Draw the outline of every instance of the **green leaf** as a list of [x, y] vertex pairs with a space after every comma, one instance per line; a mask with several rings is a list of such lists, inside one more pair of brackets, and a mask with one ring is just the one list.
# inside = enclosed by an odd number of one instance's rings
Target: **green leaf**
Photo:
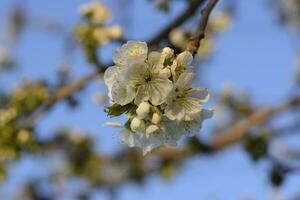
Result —
[[107, 116], [114, 117], [119, 116], [125, 113], [129, 113], [134, 114], [137, 108], [137, 106], [135, 104], [131, 103], [127, 104], [123, 106], [115, 103], [115, 104], [112, 105], [108, 107], [106, 107], [105, 112], [109, 115]]

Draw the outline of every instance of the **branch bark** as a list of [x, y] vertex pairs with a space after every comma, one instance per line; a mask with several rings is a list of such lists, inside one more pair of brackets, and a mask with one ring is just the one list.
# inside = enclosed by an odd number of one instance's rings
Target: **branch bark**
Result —
[[197, 53], [198, 49], [199, 49], [201, 40], [205, 38], [205, 33], [209, 18], [212, 11], [216, 5], [218, 1], [219, 0], [210, 0], [207, 5], [203, 10], [202, 12], [202, 16], [199, 23], [196, 31], [194, 35], [190, 38], [186, 48], [186, 50], [192, 53], [193, 55]]
[[295, 107], [295, 106], [299, 106], [300, 102], [300, 95], [298, 95], [283, 103], [273, 108], [258, 110], [252, 114], [247, 118], [237, 123], [230, 127], [229, 127], [222, 132], [221, 133], [217, 133], [215, 137], [212, 141], [210, 146], [213, 150], [217, 150], [222, 149], [242, 139], [252, 127], [259, 125], [265, 122], [272, 117], [285, 111], [287, 111]]
[[84, 88], [88, 82], [92, 80], [97, 77], [100, 77], [102, 73], [102, 70], [101, 70], [95, 72], [94, 71], [71, 83], [63, 86], [54, 91], [47, 100], [46, 102], [45, 102], [39, 107], [27, 118], [22, 122], [21, 127], [32, 128], [35, 124], [38, 119], [46, 112], [52, 108], [57, 102], [71, 95], [77, 91]]

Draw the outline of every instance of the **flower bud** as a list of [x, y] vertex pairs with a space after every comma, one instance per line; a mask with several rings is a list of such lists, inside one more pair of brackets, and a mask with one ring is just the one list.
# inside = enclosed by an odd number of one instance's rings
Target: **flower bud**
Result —
[[134, 117], [131, 122], [130, 127], [134, 132], [139, 131], [143, 129], [143, 125], [144, 125], [142, 120], [136, 117]]
[[154, 124], [158, 124], [160, 122], [161, 118], [161, 117], [158, 113], [154, 113], [152, 117], [151, 122]]
[[164, 55], [166, 59], [170, 58], [170, 57], [174, 56], [174, 50], [168, 47], [164, 47], [166, 48], [163, 48], [162, 53], [163, 57]]
[[147, 102], [143, 102], [140, 104], [139, 105], [136, 111], [137, 114], [140, 119], [144, 119], [148, 114], [150, 109], [150, 104]]

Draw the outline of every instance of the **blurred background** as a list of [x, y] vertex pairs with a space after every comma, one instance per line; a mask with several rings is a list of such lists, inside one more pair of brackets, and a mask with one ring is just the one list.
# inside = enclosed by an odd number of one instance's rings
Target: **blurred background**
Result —
[[[192, 34], [201, 15], [201, 10], [208, 1], [202, 0], [109, 0], [95, 1], [89, 0], [57, 1], [17, 0], [1, 0], [0, 7], [0, 199], [7, 200], [97, 200], [174, 199], [235, 200], [300, 200], [300, 111], [299, 89], [300, 78], [300, 2], [296, 0], [254, 0], [248, 1], [220, 0], [210, 19], [207, 29], [207, 36], [202, 42], [194, 62], [197, 73], [196, 85], [207, 87], [211, 94], [210, 104], [204, 106], [215, 110], [214, 118], [206, 121], [197, 137], [183, 139], [177, 148], [161, 148], [144, 157], [139, 150], [128, 148], [118, 141], [118, 129], [104, 125], [108, 121], [124, 121], [122, 117], [108, 118], [104, 110], [108, 104], [107, 89], [102, 80], [103, 71], [110, 65], [113, 51], [128, 40], [138, 40], [147, 41], [150, 49], [158, 50], [166, 46], [173, 47], [177, 53], [184, 50], [188, 39]], [[98, 12], [100, 21], [95, 22], [83, 8], [87, 5], [92, 5], [91, 12]], [[261, 117], [255, 117], [263, 110], [272, 111]], [[236, 131], [242, 123], [246, 128]], [[228, 142], [228, 135], [235, 138]]]

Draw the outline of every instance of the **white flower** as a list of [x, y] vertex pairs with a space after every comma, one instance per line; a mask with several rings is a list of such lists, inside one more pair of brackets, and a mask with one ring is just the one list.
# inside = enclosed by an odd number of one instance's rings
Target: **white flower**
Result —
[[[141, 148], [144, 154], [160, 146], [165, 145], [176, 146], [179, 139], [184, 135], [192, 136], [198, 132], [201, 127], [202, 121], [212, 116], [212, 111], [208, 110], [202, 109], [202, 103], [206, 102], [209, 96], [206, 88], [195, 88], [191, 87], [194, 76], [192, 64], [193, 58], [190, 52], [185, 51], [176, 56], [171, 48], [165, 48], [160, 52], [152, 52], [148, 53], [147, 43], [135, 41], [130, 41], [114, 52], [113, 58], [115, 65], [107, 69], [104, 76], [104, 80], [109, 89], [109, 93], [112, 103], [117, 104], [109, 107], [108, 113], [113, 116], [117, 116], [122, 113], [125, 113], [127, 120], [120, 134], [120, 140], [131, 147], [137, 147]], [[116, 109], [120, 109], [119, 113]]]
[[206, 88], [192, 88], [191, 85], [194, 75], [194, 73], [188, 72], [189, 73], [185, 73], [181, 74], [176, 83], [176, 88], [172, 91], [167, 99], [167, 105], [165, 109], [165, 114], [169, 119], [174, 120], [181, 120], [188, 119], [196, 113], [199, 113], [201, 110], [201, 104], [204, 102], [208, 101], [209, 96]]
[[113, 60], [116, 65], [123, 66], [131, 64], [137, 62], [143, 62], [145, 61], [147, 57], [148, 49], [147, 45], [145, 42], [135, 41], [128, 41], [127, 43], [123, 45], [114, 52], [113, 56]]
[[149, 103], [145, 101], [145, 102], [140, 103], [136, 111], [137, 116], [141, 119], [144, 119], [148, 114], [150, 110], [150, 105]]
[[82, 16], [86, 16], [92, 19], [91, 20], [91, 21], [96, 24], [100, 24], [104, 22], [109, 19], [111, 15], [107, 8], [98, 1], [92, 1], [92, 2], [82, 5], [79, 8], [79, 12]]
[[193, 57], [191, 53], [187, 51], [183, 51], [185, 52], [180, 53], [173, 62], [173, 63], [171, 67], [171, 72], [173, 77], [173, 81], [177, 81], [177, 80], [182, 73], [185, 72], [192, 72], [193, 68], [191, 65], [193, 61]]
[[[123, 69], [130, 63], [136, 61], [142, 61], [146, 59], [148, 50], [147, 46], [145, 42], [133, 41], [129, 41], [121, 47], [117, 49], [113, 55], [113, 60], [116, 65], [110, 67], [105, 71], [104, 76], [104, 81], [108, 88], [108, 95], [110, 99], [111, 101], [112, 99], [112, 87], [118, 78], [120, 74], [122, 69]], [[125, 81], [119, 81], [122, 85]], [[125, 91], [124, 86], [123, 87], [122, 91]]]
[[137, 89], [135, 100], [135, 104], [139, 105], [141, 102], [150, 100], [153, 105], [158, 105], [162, 104], [169, 93], [172, 90], [173, 84], [168, 78], [165, 73], [161, 73], [164, 66], [161, 60], [161, 54], [157, 52], [151, 52], [148, 57], [147, 62], [141, 62], [135, 63], [128, 69], [127, 74], [129, 84]]

